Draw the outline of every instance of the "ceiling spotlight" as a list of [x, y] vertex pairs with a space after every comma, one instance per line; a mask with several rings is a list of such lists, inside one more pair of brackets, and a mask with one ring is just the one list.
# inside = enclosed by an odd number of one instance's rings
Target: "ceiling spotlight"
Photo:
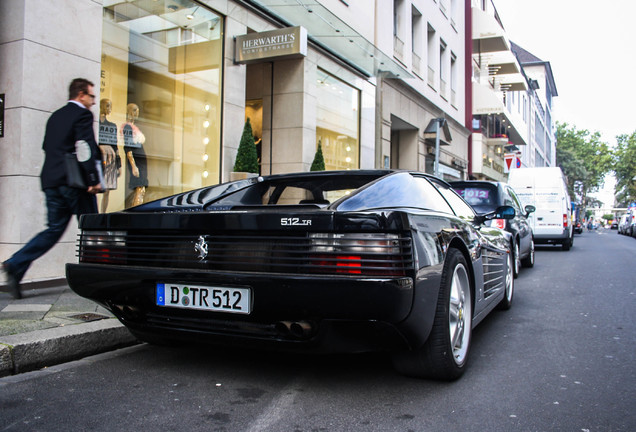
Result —
[[194, 19], [194, 16], [196, 12], [199, 7], [200, 6], [197, 6], [192, 13], [187, 14], [186, 17], [189, 21], [190, 20]]

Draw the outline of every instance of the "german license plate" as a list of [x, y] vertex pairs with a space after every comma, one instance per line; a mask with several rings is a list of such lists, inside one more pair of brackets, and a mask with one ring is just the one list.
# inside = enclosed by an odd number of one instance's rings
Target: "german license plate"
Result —
[[230, 313], [249, 314], [251, 311], [251, 292], [249, 288], [231, 287], [216, 287], [185, 284], [161, 283], [157, 283], [156, 292], [156, 303], [158, 306], [188, 309], [206, 310]]

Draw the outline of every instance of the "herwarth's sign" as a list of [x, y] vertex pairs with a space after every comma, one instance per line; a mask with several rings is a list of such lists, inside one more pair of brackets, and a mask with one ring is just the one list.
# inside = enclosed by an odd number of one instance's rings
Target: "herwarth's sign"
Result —
[[235, 63], [253, 63], [263, 61], [294, 58], [300, 58], [307, 55], [307, 33], [306, 29], [300, 26], [292, 27], [257, 33], [251, 33], [235, 37]]

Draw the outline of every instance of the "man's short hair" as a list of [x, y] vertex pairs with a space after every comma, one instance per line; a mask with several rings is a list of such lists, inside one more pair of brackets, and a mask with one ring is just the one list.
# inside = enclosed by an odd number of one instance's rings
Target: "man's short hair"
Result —
[[92, 82], [86, 79], [82, 78], [74, 78], [69, 87], [69, 101], [77, 98], [81, 92], [88, 93], [88, 86], [95, 86]]

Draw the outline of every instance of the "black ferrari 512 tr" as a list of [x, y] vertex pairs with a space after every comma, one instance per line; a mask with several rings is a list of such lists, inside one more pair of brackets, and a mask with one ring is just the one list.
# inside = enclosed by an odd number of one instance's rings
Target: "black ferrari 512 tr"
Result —
[[419, 172], [363, 170], [282, 174], [231, 182], [183, 193], [115, 213], [87, 215], [81, 218], [78, 245], [79, 263], [66, 265], [67, 280], [74, 291], [105, 306], [141, 340], [159, 344], [177, 341], [207, 342], [321, 352], [390, 351], [396, 370], [407, 375], [449, 380], [458, 378], [466, 368], [473, 328], [495, 307], [509, 309], [514, 295], [509, 233], [483, 224], [488, 218], [514, 218], [514, 208], [505, 206], [485, 215], [478, 215], [446, 182]]

